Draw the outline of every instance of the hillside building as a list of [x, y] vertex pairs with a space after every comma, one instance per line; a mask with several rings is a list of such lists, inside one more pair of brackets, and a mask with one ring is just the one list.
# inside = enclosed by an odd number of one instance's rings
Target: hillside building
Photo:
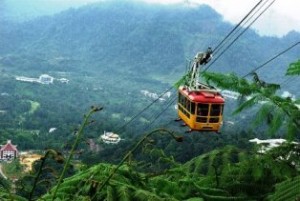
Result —
[[41, 74], [43, 75], [40, 75], [39, 79], [38, 79], [40, 83], [45, 84], [52, 84], [54, 79], [53, 77], [46, 74]]
[[16, 79], [16, 80], [26, 82], [38, 83], [43, 84], [52, 84], [54, 80], [54, 77], [51, 76], [46, 74], [43, 74], [38, 77], [40, 78], [33, 78], [21, 76], [17, 76]]
[[65, 78], [56, 79], [62, 83], [68, 84], [69, 82], [69, 80]]
[[11, 140], [8, 140], [6, 144], [1, 146], [0, 153], [0, 160], [5, 160], [5, 161], [9, 160], [13, 160], [13, 159], [18, 157], [19, 153], [17, 149], [17, 145], [13, 145], [11, 142]]
[[104, 134], [100, 136], [101, 139], [104, 143], [109, 144], [118, 144], [120, 142], [121, 138], [119, 137], [120, 136], [112, 132], [104, 132]]

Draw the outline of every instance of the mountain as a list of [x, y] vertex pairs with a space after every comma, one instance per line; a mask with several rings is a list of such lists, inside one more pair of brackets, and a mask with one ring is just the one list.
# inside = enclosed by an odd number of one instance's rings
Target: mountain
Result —
[[74, 8], [82, 6], [86, 4], [86, 2], [80, 1], [70, 1], [42, 0], [35, 1], [29, 0], [2, 0], [0, 3], [0, 8], [1, 12], [0, 14], [1, 18], [8, 20], [20, 22], [28, 21], [37, 17], [43, 16], [52, 15], [72, 7]]
[[[70, 9], [53, 16], [46, 16], [23, 22], [14, 22], [2, 19], [0, 25], [0, 93], [10, 95], [2, 97], [0, 107], [1, 112], [0, 119], [1, 123], [11, 130], [2, 134], [3, 142], [9, 136], [22, 143], [22, 147], [44, 147], [50, 145], [61, 146], [56, 140], [64, 142], [73, 138], [68, 134], [81, 120], [81, 116], [92, 104], [100, 104], [106, 107], [101, 114], [100, 121], [95, 128], [89, 130], [89, 137], [97, 139], [103, 130], [113, 130], [123, 124], [152, 101], [141, 93], [141, 89], [159, 94], [175, 83], [185, 72], [187, 59], [192, 59], [197, 52], [206, 50], [208, 46], [215, 47], [234, 26], [223, 21], [222, 16], [208, 6], [191, 7], [179, 5], [168, 6], [122, 1], [107, 1], [89, 5], [75, 9]], [[250, 29], [216, 62], [211, 66], [210, 71], [231, 72], [243, 75], [300, 39], [300, 33], [292, 32], [283, 38], [269, 37], [261, 37]], [[283, 76], [289, 63], [300, 58], [296, 47], [257, 72], [265, 82], [282, 82], [287, 78]], [[124, 136], [134, 138], [138, 134], [145, 131], [144, 126], [149, 126], [156, 113], [165, 109], [165, 102], [157, 104], [138, 119], [138, 123], [132, 124], [127, 127]], [[58, 79], [63, 77], [70, 80], [69, 85], [58, 83], [47, 86], [16, 81], [15, 76], [38, 77], [42, 74], [48, 74]], [[176, 111], [172, 106], [158, 123], [165, 124], [172, 119], [176, 118]], [[29, 133], [41, 133], [35, 143], [27, 136], [25, 141], [21, 131], [25, 130]], [[299, 94], [298, 86], [294, 84], [284, 86], [284, 90]], [[230, 121], [248, 122], [248, 120], [229, 116]], [[225, 110], [229, 115], [234, 104], [227, 104]], [[58, 130], [49, 136], [48, 130], [54, 127]], [[172, 90], [172, 98], [176, 96], [176, 92]], [[177, 130], [179, 125], [173, 125]], [[37, 143], [40, 139], [44, 143]]]
[[[208, 46], [216, 46], [234, 26], [222, 21], [222, 17], [211, 8], [207, 6], [191, 7], [178, 5], [174, 6], [167, 6], [128, 2], [109, 1], [74, 9], [70, 9], [52, 17], [43, 17], [19, 24], [3, 23], [1, 30], [0, 53], [2, 60], [8, 56], [13, 57], [10, 65], [19, 67], [18, 62], [24, 63], [23, 60], [30, 60], [26, 68], [34, 68], [33, 66], [43, 66], [44, 70], [54, 70], [62, 66], [54, 65], [52, 61], [58, 58], [62, 58], [65, 64], [69, 64], [69, 69], [96, 71], [106, 69], [121, 73], [128, 72], [138, 75], [147, 73], [156, 75], [167, 74], [169, 78], [174, 81], [184, 72], [186, 59], [191, 59], [198, 51], [205, 51]], [[300, 39], [300, 33], [290, 34], [283, 38], [261, 37], [252, 30], [248, 30], [210, 69], [225, 72], [234, 72], [241, 74], [257, 66], [294, 42]], [[278, 81], [277, 76], [283, 73], [288, 64], [297, 59], [297, 50], [292, 50], [260, 72], [270, 81]], [[268, 73], [272, 68], [272, 74]]]
[[[0, 143], [10, 139], [17, 145], [19, 150], [47, 150], [42, 158], [34, 164], [31, 172], [20, 178], [14, 183], [16, 195], [12, 194], [9, 184], [0, 189], [0, 197], [4, 200], [51, 200], [55, 199], [72, 200], [198, 200], [261, 200], [277, 198], [284, 200], [294, 200], [299, 197], [299, 190], [293, 186], [299, 181], [299, 147], [295, 144], [287, 144], [264, 154], [256, 154], [257, 150], [252, 148], [249, 139], [266, 135], [266, 129], [260, 127], [250, 130], [251, 119], [256, 113], [256, 108], [235, 117], [230, 115], [238, 101], [226, 99], [224, 114], [224, 126], [221, 134], [202, 132], [185, 133], [186, 128], [181, 128], [179, 122], [173, 121], [177, 116], [174, 106], [177, 96], [176, 89], [170, 90], [170, 96], [156, 102], [144, 93], [156, 95], [171, 87], [186, 71], [186, 59], [192, 59], [197, 52], [206, 50], [208, 46], [215, 47], [234, 26], [223, 21], [221, 16], [208, 6], [190, 7], [179, 5], [170, 6], [154, 5], [134, 2], [110, 1], [67, 10], [53, 16], [45, 16], [23, 22], [13, 22], [2, 18], [0, 24]], [[294, 31], [282, 38], [270, 37], [260, 37], [250, 28], [208, 71], [231, 72], [243, 75], [300, 39], [300, 34]], [[289, 63], [300, 58], [296, 47], [257, 72], [262, 81], [279, 83], [286, 79], [283, 75]], [[120, 135], [122, 141], [116, 145], [105, 144], [98, 139], [104, 131], [113, 131]], [[50, 74], [54, 80], [52, 84], [43, 84], [36, 82], [24, 82], [17, 79], [24, 75], [36, 81], [41, 74]], [[290, 84], [285, 88], [299, 93], [299, 86]], [[11, 171], [21, 170], [21, 165], [14, 161]], [[91, 113], [83, 115], [89, 109], [100, 112], [87, 119]], [[171, 137], [157, 130], [169, 130]], [[267, 116], [267, 120], [274, 118], [271, 113], [264, 112]], [[276, 122], [283, 119], [275, 116]], [[69, 81], [62, 84], [61, 79]], [[65, 165], [62, 171], [62, 161]]]

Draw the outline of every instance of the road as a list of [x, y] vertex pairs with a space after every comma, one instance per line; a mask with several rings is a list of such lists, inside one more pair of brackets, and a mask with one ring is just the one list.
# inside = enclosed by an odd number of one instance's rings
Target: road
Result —
[[2, 170], [2, 164], [0, 162], [0, 172], [1, 176], [5, 178], [6, 180], [7, 178], [4, 174]]

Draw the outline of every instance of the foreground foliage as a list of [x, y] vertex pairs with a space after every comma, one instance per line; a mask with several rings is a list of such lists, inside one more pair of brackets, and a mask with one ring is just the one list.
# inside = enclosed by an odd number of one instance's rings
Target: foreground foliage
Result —
[[[287, 144], [263, 155], [259, 155], [254, 153], [249, 153], [230, 146], [202, 155], [184, 164], [164, 171], [157, 175], [146, 173], [136, 171], [134, 167], [127, 164], [122, 165], [117, 171], [105, 187], [99, 192], [95, 191], [109, 175], [116, 166], [109, 164], [100, 164], [84, 170], [73, 176], [65, 179], [58, 190], [56, 200], [187, 200], [191, 199], [206, 200], [259, 200], [274, 196], [279, 196], [277, 192], [279, 188], [294, 188], [294, 197], [300, 195], [296, 189], [295, 185], [283, 187], [284, 182], [292, 181], [297, 185], [296, 181], [300, 179], [296, 176], [299, 174], [299, 163], [295, 164], [293, 160], [300, 154], [298, 145]], [[41, 198], [38, 200], [52, 200], [53, 189]], [[280, 158], [290, 156], [286, 161]], [[275, 192], [273, 196], [274, 187]]]
[[[244, 78], [240, 78], [234, 74], [230, 74], [210, 73], [206, 72], [203, 75], [208, 83], [213, 82], [217, 87], [240, 93], [240, 106], [233, 112], [236, 114], [253, 107], [258, 107], [257, 115], [253, 123], [256, 128], [259, 124], [266, 123], [268, 126], [268, 134], [275, 135], [279, 131], [283, 131], [284, 136], [280, 136], [291, 140], [299, 137], [300, 126], [300, 110], [298, 104], [300, 103], [300, 99], [294, 99], [291, 97], [280, 97], [277, 92], [280, 88], [280, 85], [276, 84], [267, 83], [260, 79], [255, 72], [252, 73], [253, 77], [253, 81], [250, 81]], [[287, 70], [287, 75], [292, 76], [299, 75], [300, 69], [300, 61], [292, 63]]]

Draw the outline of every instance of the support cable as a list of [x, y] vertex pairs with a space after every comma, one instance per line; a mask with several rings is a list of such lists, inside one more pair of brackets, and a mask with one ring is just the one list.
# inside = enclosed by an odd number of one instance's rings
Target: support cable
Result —
[[[260, 5], [260, 7], [256, 10], [255, 11], [251, 16], [249, 14], [249, 16], [242, 25], [239, 26], [239, 30], [238, 28], [237, 31], [231, 34], [227, 41], [232, 41], [232, 39], [234, 40], [233, 38], [238, 34], [243, 27], [244, 26], [246, 27], [248, 23], [253, 17], [257, 15], [257, 13], [261, 11], [262, 8], [266, 5], [269, 0], [265, 0], [267, 1], [264, 1], [264, 3]], [[220, 46], [215, 52], [214, 50], [214, 55], [217, 55], [220, 50], [224, 47], [225, 47], [225, 46], [227, 42], [226, 42]]]
[[248, 73], [243, 76], [242, 78], [244, 78], [249, 75], [250, 75], [256, 71], [262, 68], [275, 59], [289, 51], [293, 48], [300, 44], [300, 41], [299, 41], [285, 49], [279, 53], [277, 54], [273, 57], [265, 62], [259, 66], [255, 68]]
[[270, 6], [277, 0], [273, 0], [257, 17], [239, 34], [225, 49], [226, 50], [223, 50], [219, 56], [211, 63], [210, 64], [207, 68], [202, 71], [205, 72], [213, 65], [211, 64], [213, 64], [230, 48], [239, 38], [239, 37], [245, 33], [256, 20], [260, 18], [262, 14], [270, 8]]
[[147, 125], [146, 129], [150, 128], [150, 127], [162, 114], [166, 112], [171, 105], [176, 101], [177, 97], [176, 96], [172, 98], [171, 98], [169, 103], [168, 103], [166, 108], [165, 108], [153, 118], [153, 120]]
[[[124, 125], [117, 129], [117, 133], [124, 129], [125, 127], [133, 121], [144, 112], [149, 108], [162, 97], [174, 87], [172, 86], [164, 92], [156, 99], [135, 115], [127, 122]], [[264, 0], [260, 0], [247, 14], [234, 28], [231, 32], [227, 34], [225, 38], [219, 43], [215, 49], [217, 51], [220, 47], [232, 34], [253, 12], [263, 1]], [[244, 31], [237, 36], [223, 52], [202, 72], [205, 72], [218, 58], [223, 55], [225, 51], [227, 51], [230, 46], [234, 43], [235, 43], [238, 38], [247, 30], [248, 30], [251, 25], [268, 9], [276, 0], [273, 0], [248, 26], [243, 30]], [[165, 112], [166, 110], [170, 105], [167, 106], [157, 117], [157, 118]], [[176, 100], [174, 99], [175, 100], [170, 103], [172, 103]]]
[[294, 76], [296, 77], [290, 77], [285, 80], [279, 84], [281, 87], [286, 85], [291, 82], [297, 79], [299, 77]]
[[214, 53], [217, 52], [220, 47], [230, 36], [236, 29], [240, 27], [240, 26], [248, 17], [263, 1], [264, 0], [261, 0], [250, 10], [238, 24], [228, 33], [225, 37], [216, 47], [213, 51]]
[[173, 89], [173, 86], [172, 86], [164, 92], [154, 100], [148, 105], [135, 115], [127, 122], [123, 125], [117, 129], [117, 133], [118, 133], [122, 130], [129, 124], [133, 121], [144, 112], [149, 108], [161, 98], [167, 93]]

